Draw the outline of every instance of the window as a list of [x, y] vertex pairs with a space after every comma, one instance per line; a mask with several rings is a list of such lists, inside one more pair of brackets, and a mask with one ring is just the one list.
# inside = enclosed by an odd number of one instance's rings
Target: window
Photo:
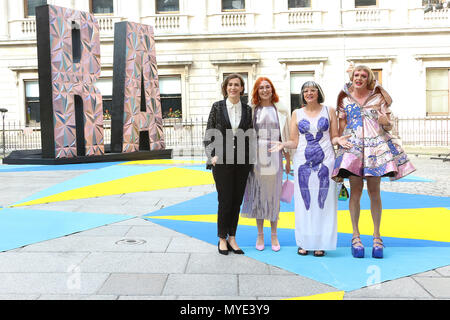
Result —
[[26, 125], [35, 125], [40, 122], [40, 109], [39, 90], [39, 86], [38, 81], [25, 81], [25, 109]]
[[160, 76], [159, 79], [161, 106], [163, 119], [172, 118], [182, 118], [182, 94], [181, 75], [174, 75], [172, 76]]
[[314, 79], [314, 72], [310, 71], [306, 72], [292, 72], [290, 76], [291, 82], [290, 80], [291, 112], [296, 109], [300, 108], [300, 94], [301, 88], [304, 83], [308, 81], [313, 81]]
[[179, 0], [157, 0], [156, 3], [156, 12], [159, 13], [175, 12], [179, 12]]
[[382, 69], [372, 69], [372, 71], [374, 74], [375, 78], [381, 86], [382, 84]]
[[422, 5], [425, 6], [429, 4], [431, 5], [442, 4], [443, 4], [448, 1], [444, 0], [422, 0]]
[[224, 73], [223, 76], [223, 81], [229, 75], [233, 73], [237, 73], [237, 74], [241, 75], [244, 81], [245, 86], [244, 87], [244, 93], [241, 97], [241, 101], [246, 104], [250, 103], [249, 102], [249, 93], [248, 95], [249, 90], [248, 77], [248, 73], [242, 72], [232, 72], [228, 73]]
[[355, 0], [355, 6], [356, 8], [363, 7], [377, 6], [378, 4], [378, 0]]
[[112, 14], [114, 13], [113, 0], [90, 0], [91, 12], [94, 14]]
[[222, 0], [222, 11], [228, 11], [241, 10], [245, 10], [245, 0]]
[[103, 109], [103, 119], [106, 120], [111, 120], [112, 102], [112, 91], [113, 83], [111, 78], [102, 78], [104, 79], [99, 79], [95, 84], [95, 85], [100, 91], [102, 95]]
[[310, 8], [311, 6], [311, 0], [288, 0], [288, 7], [289, 9], [298, 8]]
[[35, 9], [38, 6], [45, 5], [47, 4], [47, 0], [24, 0], [25, 17], [36, 16]]
[[447, 68], [443, 69], [427, 69], [426, 74], [426, 109], [427, 115], [449, 115], [449, 101], [450, 89], [449, 84], [450, 70]]

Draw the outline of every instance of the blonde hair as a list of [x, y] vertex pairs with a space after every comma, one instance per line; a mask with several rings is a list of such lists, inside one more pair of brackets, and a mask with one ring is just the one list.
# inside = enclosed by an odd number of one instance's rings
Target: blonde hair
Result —
[[367, 87], [369, 90], [373, 90], [375, 86], [376, 82], [375, 76], [373, 72], [368, 66], [362, 65], [357, 65], [352, 71], [350, 77], [350, 79], [353, 83], [353, 78], [355, 71], [365, 71], [368, 75], [368, 82]]

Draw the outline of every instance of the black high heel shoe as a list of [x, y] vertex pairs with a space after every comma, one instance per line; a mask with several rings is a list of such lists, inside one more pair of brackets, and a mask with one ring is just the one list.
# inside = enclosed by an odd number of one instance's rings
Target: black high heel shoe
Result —
[[[229, 251], [227, 250], [221, 250], [220, 247], [220, 240], [218, 243], [218, 252], [223, 255], [228, 255]], [[227, 241], [227, 245], [228, 247], [228, 243]]]
[[229, 250], [236, 254], [245, 254], [243, 253], [245, 252], [240, 249], [235, 250], [235, 249], [232, 248], [228, 241], [227, 240], [227, 244], [228, 250]]

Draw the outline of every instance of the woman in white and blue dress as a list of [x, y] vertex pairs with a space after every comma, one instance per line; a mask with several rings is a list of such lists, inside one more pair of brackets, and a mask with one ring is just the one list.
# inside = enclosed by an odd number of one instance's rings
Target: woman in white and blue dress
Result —
[[298, 248], [297, 253], [305, 256], [309, 251], [313, 251], [315, 256], [324, 256], [326, 250], [335, 250], [337, 242], [337, 200], [338, 192], [336, 184], [331, 178], [335, 160], [335, 154], [333, 145], [338, 144], [345, 148], [348, 136], [338, 137], [338, 125], [336, 113], [334, 108], [323, 105], [324, 95], [320, 85], [313, 81], [308, 81], [301, 87], [300, 103], [303, 107], [293, 111], [290, 126], [290, 142], [280, 143], [280, 147], [297, 149], [293, 158], [294, 177], [295, 223], [295, 237]]

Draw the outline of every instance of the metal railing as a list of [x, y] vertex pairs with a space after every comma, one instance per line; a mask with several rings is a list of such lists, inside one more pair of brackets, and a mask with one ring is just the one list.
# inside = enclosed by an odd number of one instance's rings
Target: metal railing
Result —
[[[168, 119], [164, 121], [164, 131], [166, 146], [171, 149], [204, 148], [202, 143], [204, 134], [206, 128], [206, 121], [202, 119], [192, 119], [188, 120], [174, 119]], [[0, 146], [2, 149], [5, 144], [6, 153], [17, 150], [26, 150], [41, 149], [41, 132], [39, 124], [33, 125], [25, 125], [19, 122], [6, 122], [4, 133], [5, 141], [3, 141], [3, 135], [0, 133]], [[111, 140], [111, 125], [105, 120], [104, 129], [104, 138], [105, 144], [110, 144]]]
[[[396, 118], [393, 133], [401, 139], [403, 145], [416, 146], [443, 147], [450, 147], [450, 117], [444, 116], [440, 117], [410, 118]], [[186, 149], [194, 149], [198, 150], [204, 148], [202, 143], [206, 127], [206, 120], [200, 119], [180, 120], [168, 119], [164, 121], [164, 128], [165, 140], [167, 148], [179, 150]], [[26, 126], [20, 123], [14, 122], [7, 122], [5, 125], [5, 145], [7, 153], [16, 150], [22, 150], [41, 149], [41, 132], [39, 126]], [[105, 144], [109, 144], [111, 140], [111, 129], [109, 123], [105, 123], [104, 128], [104, 132]], [[3, 134], [0, 134], [0, 147], [3, 148]]]
[[427, 116], [429, 117], [417, 118], [401, 118], [395, 119], [395, 127], [394, 125], [395, 132], [400, 138], [404, 146], [405, 145], [417, 146], [436, 147], [450, 147], [450, 116]]

